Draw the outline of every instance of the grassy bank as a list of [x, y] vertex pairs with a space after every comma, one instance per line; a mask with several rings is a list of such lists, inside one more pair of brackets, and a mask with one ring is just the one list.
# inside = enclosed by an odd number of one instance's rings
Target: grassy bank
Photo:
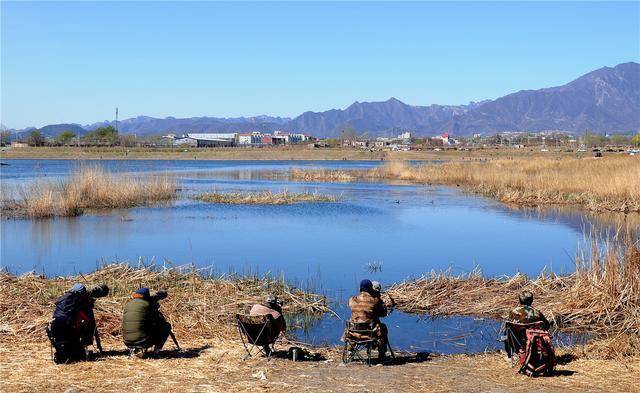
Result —
[[105, 283], [110, 287], [110, 296], [96, 300], [96, 315], [98, 327], [103, 336], [119, 338], [123, 306], [130, 298], [133, 291], [143, 286], [156, 290], [163, 289], [168, 291], [169, 297], [161, 302], [163, 312], [172, 325], [178, 338], [189, 340], [197, 339], [226, 338], [237, 335], [232, 321], [236, 312], [246, 312], [251, 305], [262, 300], [269, 293], [274, 293], [284, 301], [284, 311], [290, 313], [303, 313], [319, 315], [330, 310], [323, 296], [304, 292], [289, 285], [282, 280], [268, 277], [240, 277], [225, 275], [212, 276], [206, 271], [198, 271], [190, 267], [164, 269], [142, 268], [132, 268], [124, 264], [111, 264], [90, 274], [64, 278], [46, 278], [30, 274], [17, 276], [4, 272], [0, 273], [0, 338], [19, 342], [45, 340], [44, 329], [53, 312], [55, 300], [75, 282], [91, 285]]
[[88, 209], [103, 209], [126, 208], [166, 201], [173, 199], [177, 192], [177, 187], [175, 182], [165, 177], [156, 177], [134, 178], [109, 173], [97, 166], [82, 167], [75, 171], [67, 178], [59, 182], [51, 181], [40, 181], [11, 190], [3, 190], [3, 197], [1, 207], [3, 214], [33, 218], [40, 218], [56, 216], [75, 216], [81, 214]]
[[609, 358], [623, 355], [640, 356], [640, 251], [637, 243], [629, 240], [620, 243], [611, 243], [601, 247], [597, 241], [592, 241], [590, 253], [582, 253], [576, 257], [575, 273], [564, 276], [542, 273], [539, 277], [531, 279], [521, 273], [514, 276], [491, 279], [485, 277], [477, 270], [467, 275], [455, 276], [448, 272], [433, 272], [418, 279], [411, 280], [394, 285], [389, 291], [402, 311], [437, 316], [463, 315], [502, 318], [517, 305], [518, 294], [524, 290], [531, 290], [535, 295], [534, 306], [540, 309], [563, 332], [586, 332], [598, 339], [589, 349], [589, 353], [594, 356]]
[[531, 157], [562, 157], [575, 155], [575, 153], [547, 152], [533, 151], [526, 149], [496, 148], [479, 149], [466, 151], [459, 150], [391, 151], [372, 151], [356, 148], [324, 148], [312, 149], [304, 145], [297, 146], [276, 146], [260, 148], [172, 148], [168, 147], [154, 148], [138, 147], [134, 148], [112, 147], [44, 147], [4, 148], [0, 149], [0, 159], [62, 159], [81, 160], [85, 159], [162, 160], [166, 159], [185, 160], [368, 160], [474, 160], [490, 158]]
[[311, 193], [292, 193], [285, 191], [276, 193], [267, 191], [261, 192], [252, 192], [224, 193], [214, 192], [196, 196], [195, 199], [205, 202], [211, 203], [230, 204], [270, 205], [285, 205], [302, 202], [335, 202], [340, 199], [334, 196]]
[[292, 170], [293, 179], [305, 181], [351, 181], [359, 179], [392, 180], [400, 180], [428, 184], [440, 184], [462, 186], [471, 191], [494, 198], [506, 203], [531, 206], [552, 205], [578, 205], [593, 211], [640, 212], [640, 158], [631, 156], [613, 156], [602, 159], [586, 158], [582, 159], [570, 158], [555, 159], [547, 158], [530, 158], [496, 159], [483, 162], [447, 162], [440, 164], [411, 165], [405, 162], [395, 161], [378, 168], [367, 170]]

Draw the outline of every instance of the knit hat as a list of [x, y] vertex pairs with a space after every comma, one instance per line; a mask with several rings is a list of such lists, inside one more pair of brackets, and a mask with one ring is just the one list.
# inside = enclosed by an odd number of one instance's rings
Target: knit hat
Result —
[[363, 279], [360, 283], [360, 289], [361, 293], [363, 291], [370, 292], [372, 289], [372, 282], [368, 279]]
[[145, 287], [135, 290], [134, 295], [140, 295], [135, 297], [141, 297], [144, 299], [148, 299], [150, 296], [150, 292], [149, 288]]

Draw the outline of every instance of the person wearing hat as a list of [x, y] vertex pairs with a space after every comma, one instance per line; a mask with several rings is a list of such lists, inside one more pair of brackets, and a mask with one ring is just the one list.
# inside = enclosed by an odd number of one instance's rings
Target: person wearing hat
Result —
[[[271, 315], [275, 323], [274, 328], [270, 329], [267, 333], [270, 338], [269, 342], [275, 342], [280, 333], [284, 333], [286, 330], [286, 323], [282, 311], [282, 304], [275, 295], [269, 293], [262, 304], [256, 304], [251, 307], [249, 314], [251, 316], [258, 316]], [[265, 344], [264, 348], [265, 354], [269, 354], [271, 350], [270, 346]]]
[[102, 352], [102, 348], [97, 330], [94, 312], [95, 299], [100, 297], [107, 296], [110, 289], [104, 284], [87, 289], [84, 285], [76, 283], [56, 301], [56, 305], [52, 319], [46, 327], [47, 334], [55, 351], [53, 357], [55, 363], [67, 363], [72, 361], [85, 360], [89, 359], [90, 351], [86, 348], [94, 344], [94, 336], [98, 351]]
[[160, 307], [159, 300], [166, 298], [167, 294], [165, 291], [158, 291], [152, 295], [149, 288], [140, 288], [133, 293], [132, 298], [125, 306], [123, 315], [122, 326], [122, 332], [125, 345], [130, 348], [149, 348], [153, 346], [153, 353], [157, 355], [165, 343], [171, 332], [171, 326], [166, 320], [160, 311]]
[[250, 311], [249, 315], [252, 316], [272, 315], [273, 318], [276, 324], [277, 331], [278, 333], [286, 331], [286, 322], [282, 313], [281, 303], [277, 297], [273, 294], [269, 294], [265, 299], [263, 304], [257, 304], [253, 305]]
[[543, 329], [548, 330], [550, 325], [548, 321], [545, 317], [542, 312], [532, 307], [532, 305], [534, 298], [533, 293], [529, 291], [523, 291], [519, 296], [519, 301], [520, 305], [514, 309], [509, 313], [508, 318], [512, 322], [524, 324], [538, 322], [543, 322]]
[[387, 309], [380, 297], [379, 292], [375, 292], [371, 281], [367, 279], [363, 279], [360, 283], [360, 291], [358, 295], [354, 296], [349, 299], [349, 307], [351, 312], [350, 319], [351, 322], [362, 323], [372, 322], [374, 329], [378, 338], [377, 346], [380, 359], [385, 359], [387, 347], [387, 328], [385, 324], [380, 322], [379, 318], [387, 316]]
[[372, 281], [372, 286], [373, 292], [372, 292], [375, 297], [379, 297], [383, 302], [388, 311], [388, 314], [390, 314], [395, 306], [395, 300], [387, 293], [382, 291], [382, 286], [380, 282], [376, 281]]

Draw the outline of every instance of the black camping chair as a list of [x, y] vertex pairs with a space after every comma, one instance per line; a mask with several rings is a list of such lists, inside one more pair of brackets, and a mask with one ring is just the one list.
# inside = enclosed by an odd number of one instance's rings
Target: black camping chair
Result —
[[[370, 366], [371, 366], [371, 355], [372, 349], [376, 348], [379, 340], [375, 328], [374, 322], [356, 322], [346, 321], [345, 325], [344, 338], [345, 343], [342, 356], [343, 363], [347, 364], [351, 362], [356, 358]], [[386, 343], [393, 359], [396, 358], [387, 338]], [[364, 350], [364, 356], [362, 353]]]
[[544, 321], [540, 321], [531, 323], [519, 323], [506, 321], [504, 326], [505, 332], [503, 339], [505, 346], [505, 350], [509, 358], [512, 358], [514, 354], [524, 353], [526, 349], [526, 331], [529, 329], [543, 329], [544, 325]]
[[243, 361], [256, 354], [263, 353], [269, 361], [274, 350], [274, 345], [279, 335], [279, 331], [276, 327], [274, 318], [270, 314], [258, 316], [252, 316], [236, 314], [237, 326], [246, 353]]

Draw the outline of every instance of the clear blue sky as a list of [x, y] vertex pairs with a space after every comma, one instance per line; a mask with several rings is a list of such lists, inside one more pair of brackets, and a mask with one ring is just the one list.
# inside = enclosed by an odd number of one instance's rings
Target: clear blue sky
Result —
[[640, 59], [640, 3], [300, 3], [1, 3], [1, 122], [9, 127], [42, 126], [50, 123], [73, 122], [84, 124], [112, 118], [115, 105], [120, 107], [120, 119], [142, 114], [159, 117], [269, 115], [294, 116], [308, 110], [318, 111], [347, 106], [354, 101], [379, 101], [393, 96], [411, 105], [456, 104], [496, 97], [522, 89], [534, 89], [562, 84], [594, 69]]

